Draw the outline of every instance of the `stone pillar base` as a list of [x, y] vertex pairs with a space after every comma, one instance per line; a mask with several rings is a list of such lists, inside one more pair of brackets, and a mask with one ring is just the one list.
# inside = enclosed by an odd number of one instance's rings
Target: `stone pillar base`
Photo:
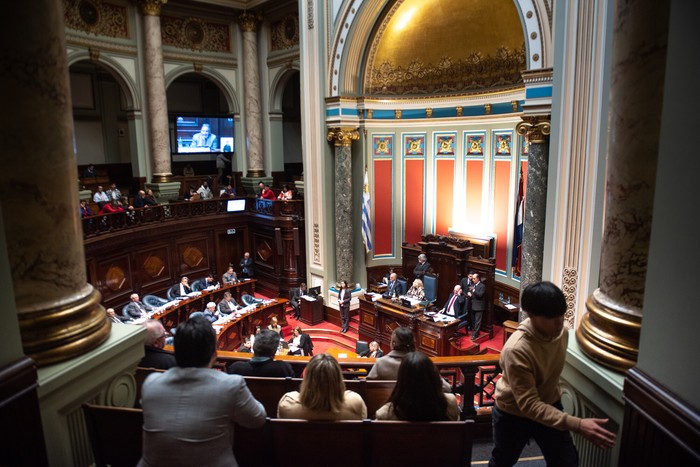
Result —
[[146, 183], [144, 188], [153, 190], [154, 196], [159, 203], [174, 201], [178, 200], [179, 196], [181, 182], [155, 182], [153, 183]]
[[91, 190], [80, 190], [79, 193], [79, 197], [80, 201], [84, 200], [88, 201], [92, 201], [93, 194]]
[[607, 298], [598, 288], [589, 298], [586, 303], [587, 312], [584, 316], [576, 332], [576, 337], [581, 350], [593, 360], [613, 370], [624, 372], [636, 364], [639, 350], [639, 342], [641, 326], [641, 315], [634, 310], [626, 309]]
[[247, 196], [255, 196], [259, 194], [258, 183], [262, 182], [267, 185], [272, 184], [273, 180], [272, 177], [241, 177], [241, 184], [246, 192]]

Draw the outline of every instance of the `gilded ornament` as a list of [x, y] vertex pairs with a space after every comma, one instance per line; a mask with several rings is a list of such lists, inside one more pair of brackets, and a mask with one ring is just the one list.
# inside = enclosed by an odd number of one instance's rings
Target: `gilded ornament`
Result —
[[237, 17], [237, 19], [239, 24], [243, 32], [254, 32], [257, 30], [257, 26], [260, 21], [262, 21], [262, 12], [254, 12], [248, 13], [246, 10]]
[[138, 0], [138, 4], [141, 10], [142, 14], [146, 15], [155, 16], [159, 16], [161, 12], [161, 7], [167, 3], [167, 0]]
[[127, 10], [124, 6], [115, 4], [107, 3], [101, 0], [84, 0], [76, 1], [64, 0], [64, 21], [66, 28], [85, 32], [99, 36], [128, 38], [128, 31]]
[[336, 147], [341, 146], [351, 146], [353, 140], [354, 141], [359, 140], [359, 132], [357, 128], [345, 127], [335, 128], [329, 128], [327, 135], [327, 139], [330, 143], [332, 141]]
[[491, 104], [487, 103], [488, 104], [484, 104], [484, 110], [486, 115], [487, 115], [491, 114], [492, 110], [492, 108]]
[[402, 117], [402, 110], [398, 109], [396, 109], [395, 112], [395, 119], [401, 119]]
[[282, 50], [292, 48], [299, 45], [299, 31], [298, 16], [294, 15], [289, 15], [271, 26], [271, 50]]
[[429, 108], [427, 108], [426, 111], [426, 118], [432, 118], [433, 113], [433, 109]]
[[228, 24], [207, 22], [199, 18], [188, 17], [186, 18], [166, 16], [161, 16], [161, 29], [163, 45], [199, 51], [222, 52], [230, 52], [230, 28]]
[[523, 121], [516, 125], [516, 131], [519, 135], [523, 136], [527, 135], [528, 141], [531, 143], [545, 143], [546, 139], [545, 137], [549, 135], [551, 131], [551, 126], [548, 114], [547, 116], [534, 116], [522, 117]]
[[461, 106], [457, 106], [456, 109], [456, 114], [458, 117], [463, 116], [463, 107]]

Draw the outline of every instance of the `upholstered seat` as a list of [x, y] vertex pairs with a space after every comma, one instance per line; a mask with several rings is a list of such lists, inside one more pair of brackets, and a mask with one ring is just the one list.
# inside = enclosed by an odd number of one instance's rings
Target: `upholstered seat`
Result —
[[369, 347], [368, 342], [360, 340], [359, 339], [356, 343], [355, 349], [355, 353], [359, 355], [363, 352], [365, 352]]
[[179, 296], [179, 288], [180, 284], [178, 283], [169, 288], [167, 292], [167, 297], [169, 301], [171, 301], [175, 299]]
[[131, 315], [127, 312], [127, 308], [129, 304], [127, 303], [122, 309], [122, 310], [121, 314], [123, 318], [130, 320], [132, 319]]
[[159, 307], [163, 305], [169, 301], [163, 298], [162, 298], [155, 295], [145, 295], [142, 300], [145, 305], [148, 306], [155, 308]]
[[241, 298], [241, 300], [245, 306], [255, 305], [259, 303], [262, 303], [262, 300], [254, 297], [248, 294], [243, 294]]
[[438, 275], [426, 274], [423, 277], [424, 289], [426, 300], [429, 304], [435, 302], [437, 298], [436, 296], [438, 288]]
[[191, 287], [192, 291], [201, 291], [205, 289], [206, 285], [205, 286], [206, 280], [204, 279], [198, 279], [193, 282], [192, 281]]

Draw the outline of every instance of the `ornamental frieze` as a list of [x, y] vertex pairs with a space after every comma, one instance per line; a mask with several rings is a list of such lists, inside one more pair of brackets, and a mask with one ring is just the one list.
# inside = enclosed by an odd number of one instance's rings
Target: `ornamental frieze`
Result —
[[272, 51], [289, 49], [299, 45], [299, 27], [298, 16], [294, 15], [289, 15], [282, 19], [272, 24], [271, 29], [271, 37], [272, 35], [271, 47]]
[[165, 16], [161, 16], [161, 29], [163, 45], [171, 46], [176, 48], [212, 52], [221, 52], [225, 53], [231, 51], [230, 29], [227, 24], [207, 22], [199, 18], [186, 18]]
[[101, 0], [64, 0], [64, 16], [65, 26], [70, 29], [100, 36], [120, 38], [129, 38], [127, 14], [127, 8], [122, 5], [108, 3]]

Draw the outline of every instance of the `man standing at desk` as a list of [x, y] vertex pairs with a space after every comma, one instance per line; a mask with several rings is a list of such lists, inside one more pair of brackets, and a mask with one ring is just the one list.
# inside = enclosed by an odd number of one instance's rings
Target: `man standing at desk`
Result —
[[391, 297], [403, 295], [405, 292], [401, 283], [397, 279], [397, 273], [391, 273], [388, 284], [387, 285], [387, 289], [383, 295], [386, 298], [391, 298]]
[[301, 283], [299, 288], [294, 288], [290, 290], [290, 304], [294, 310], [295, 316], [294, 316], [297, 321], [300, 317], [300, 301], [302, 296], [306, 294], [306, 283]]
[[425, 274], [430, 270], [431, 266], [429, 262], [427, 262], [427, 256], [422, 253], [418, 257], [418, 262], [413, 271], [414, 277], [422, 281]]
[[249, 252], [245, 252], [243, 257], [240, 262], [241, 274], [242, 278], [252, 278], [254, 274], [253, 260], [252, 259]]

